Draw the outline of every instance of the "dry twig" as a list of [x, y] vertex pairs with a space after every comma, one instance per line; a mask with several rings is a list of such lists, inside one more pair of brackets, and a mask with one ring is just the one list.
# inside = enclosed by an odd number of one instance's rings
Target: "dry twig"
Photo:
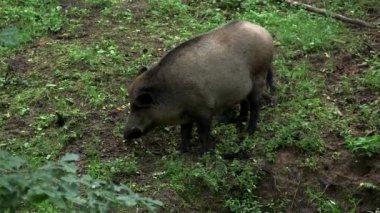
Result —
[[372, 24], [359, 19], [354, 18], [350, 18], [339, 14], [329, 12], [324, 9], [317, 8], [313, 6], [295, 1], [291, 0], [285, 0], [285, 2], [291, 5], [296, 6], [300, 6], [309, 11], [312, 12], [324, 15], [325, 16], [330, 16], [341, 21], [359, 26], [363, 27], [376, 28], [376, 26]]

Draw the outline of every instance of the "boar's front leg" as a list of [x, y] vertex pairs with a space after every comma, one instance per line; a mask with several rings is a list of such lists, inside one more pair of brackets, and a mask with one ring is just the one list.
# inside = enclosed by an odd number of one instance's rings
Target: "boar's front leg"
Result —
[[188, 122], [190, 123], [182, 124], [181, 125], [181, 141], [180, 148], [179, 146], [181, 152], [184, 153], [188, 151], [190, 143], [192, 130], [193, 122]]
[[210, 150], [212, 148], [212, 144], [210, 140], [211, 125], [212, 121], [212, 116], [210, 115], [206, 116], [204, 116], [200, 117], [196, 120], [198, 133], [200, 142], [201, 143], [200, 154], [202, 155], [206, 152]]

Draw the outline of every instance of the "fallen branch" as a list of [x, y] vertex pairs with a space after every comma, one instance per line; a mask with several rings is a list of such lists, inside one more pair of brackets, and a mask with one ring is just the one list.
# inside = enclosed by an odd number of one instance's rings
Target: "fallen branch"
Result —
[[312, 12], [324, 15], [325, 16], [330, 16], [334, 18], [342, 21], [348, 23], [356, 25], [363, 27], [375, 28], [376, 26], [362, 20], [353, 18], [349, 18], [345, 16], [339, 14], [333, 13], [328, 12], [324, 9], [317, 8], [310, 5], [306, 4], [291, 0], [285, 0], [285, 2], [291, 5], [296, 6], [300, 6], [309, 11]]

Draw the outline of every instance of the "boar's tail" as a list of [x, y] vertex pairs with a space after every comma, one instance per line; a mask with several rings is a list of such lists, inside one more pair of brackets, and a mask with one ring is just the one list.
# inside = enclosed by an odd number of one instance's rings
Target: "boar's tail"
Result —
[[266, 82], [267, 80], [267, 85], [270, 90], [271, 93], [274, 93], [275, 92], [277, 88], [276, 87], [274, 84], [274, 80], [275, 70], [273, 66], [272, 65], [267, 74]]

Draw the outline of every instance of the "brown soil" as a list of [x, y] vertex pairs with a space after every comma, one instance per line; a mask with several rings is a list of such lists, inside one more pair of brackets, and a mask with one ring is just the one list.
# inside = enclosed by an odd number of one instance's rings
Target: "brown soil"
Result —
[[4, 131], [6, 131], [8, 133], [0, 137], [4, 140], [11, 138], [14, 136], [19, 136], [27, 138], [29, 135], [33, 134], [33, 130], [25, 121], [20, 118], [16, 117], [12, 117], [12, 118], [8, 120], [5, 126]]
[[310, 202], [311, 198], [306, 194], [307, 189], [319, 192], [331, 199], [343, 203], [342, 210], [347, 212], [354, 207], [352, 203], [347, 203], [346, 195], [352, 195], [360, 201], [357, 207], [357, 212], [373, 211], [379, 207], [380, 199], [379, 191], [373, 190], [365, 189], [360, 185], [367, 182], [380, 185], [380, 173], [379, 158], [371, 159], [373, 160], [360, 158], [347, 151], [344, 147], [340, 139], [335, 138], [330, 141], [329, 145], [331, 145], [327, 152], [318, 158], [319, 163], [317, 168], [310, 169], [301, 166], [303, 161], [307, 156], [294, 149], [289, 148], [277, 151], [277, 159], [269, 168], [269, 173], [262, 181], [258, 189], [258, 193], [263, 203], [275, 198], [280, 198], [285, 197], [289, 199], [291, 204], [286, 210], [289, 212], [316, 212], [316, 206]]

